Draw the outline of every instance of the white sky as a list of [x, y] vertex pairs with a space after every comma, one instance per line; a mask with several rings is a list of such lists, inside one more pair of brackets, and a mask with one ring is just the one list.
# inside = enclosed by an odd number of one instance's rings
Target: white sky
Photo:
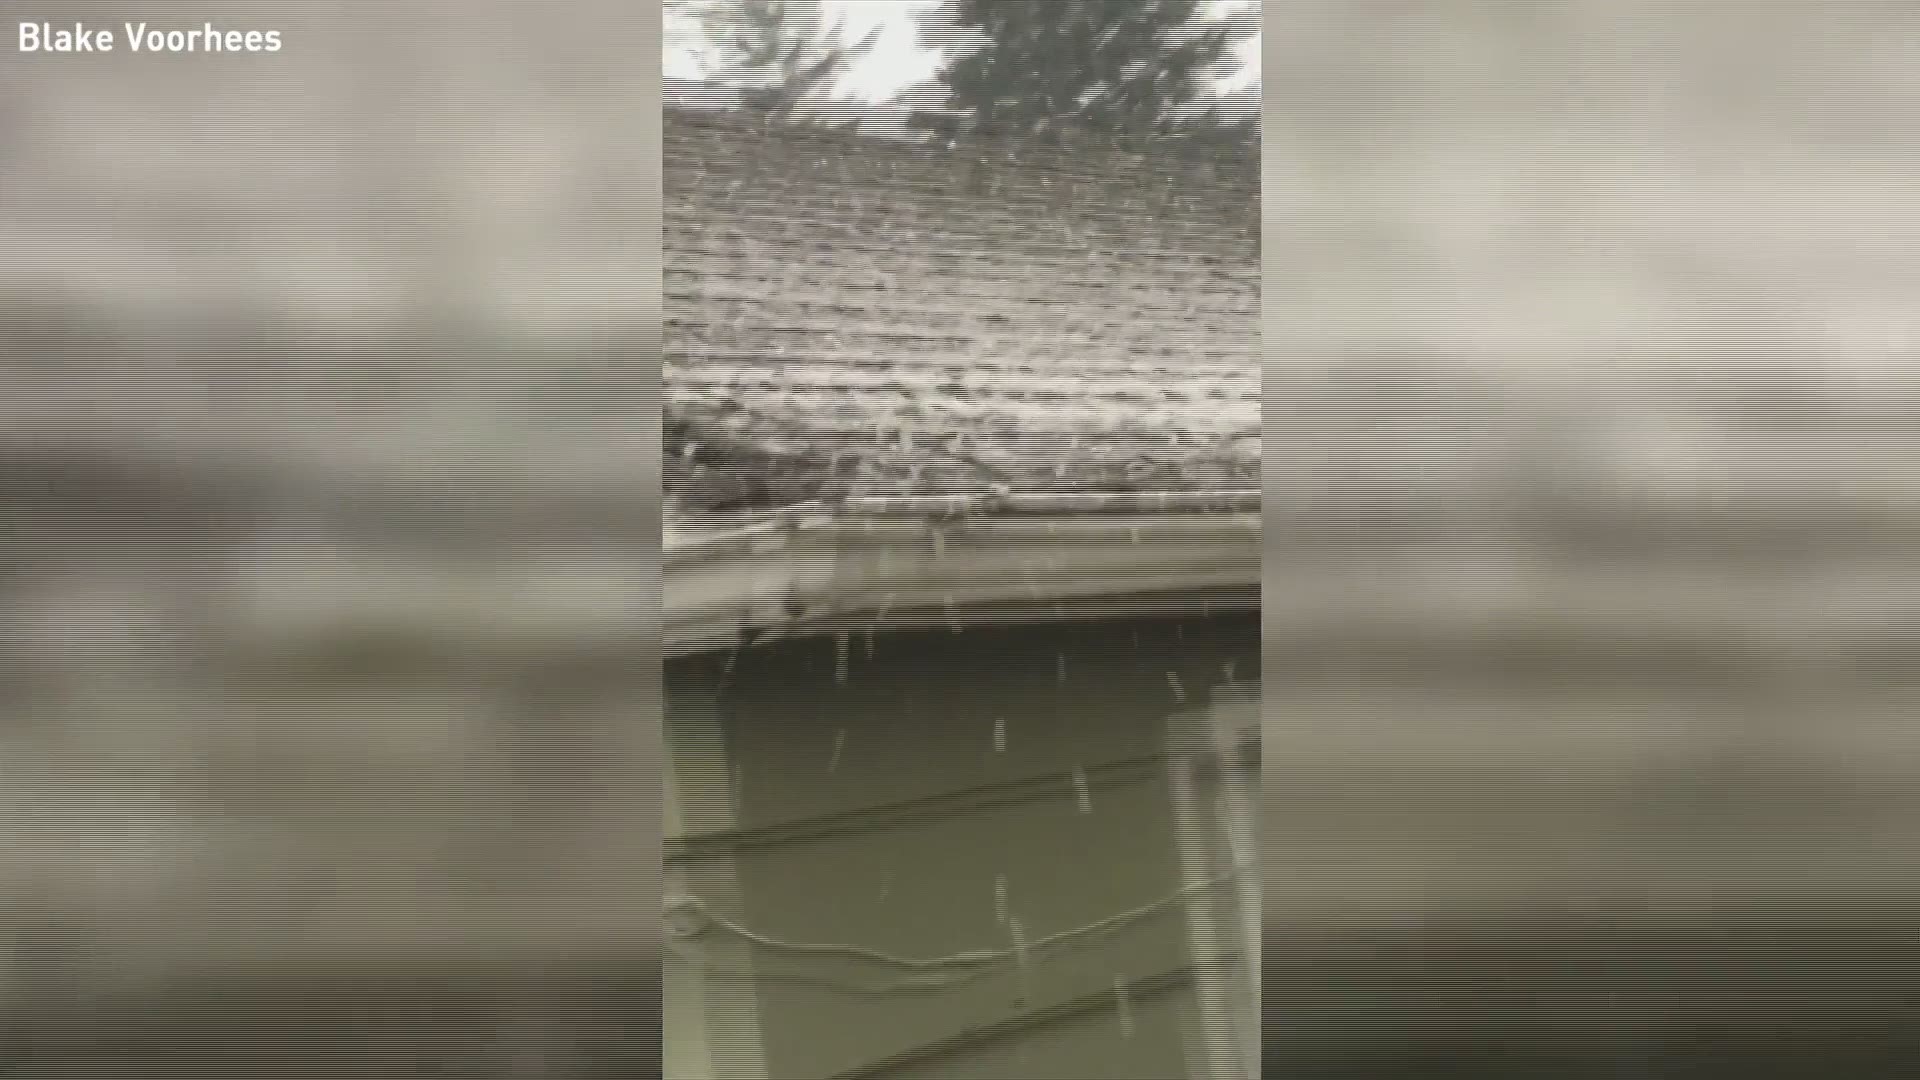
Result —
[[[848, 72], [837, 88], [842, 95], [860, 100], [883, 100], [905, 87], [933, 76], [938, 57], [918, 44], [912, 13], [938, 0], [824, 0], [828, 21], [844, 17], [848, 37], [857, 39], [876, 26], [882, 27], [882, 34], [867, 57]], [[1235, 90], [1258, 79], [1260, 71], [1259, 35], [1241, 46], [1242, 68], [1222, 84], [1222, 90]], [[663, 75], [672, 78], [698, 79], [701, 73], [697, 60], [690, 47], [669, 48], [663, 57]], [[1256, 0], [1214, 0], [1214, 11], [1221, 12], [1244, 8]]]

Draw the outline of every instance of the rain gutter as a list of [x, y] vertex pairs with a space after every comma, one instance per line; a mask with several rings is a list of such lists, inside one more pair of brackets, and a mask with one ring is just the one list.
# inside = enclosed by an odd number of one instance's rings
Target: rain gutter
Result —
[[1199, 495], [1075, 495], [960, 499], [883, 498], [794, 507], [724, 522], [669, 522], [664, 539], [664, 646], [670, 656], [795, 636], [927, 626], [1111, 618], [1119, 612], [1198, 613], [1259, 608], [1261, 518], [1258, 491]]

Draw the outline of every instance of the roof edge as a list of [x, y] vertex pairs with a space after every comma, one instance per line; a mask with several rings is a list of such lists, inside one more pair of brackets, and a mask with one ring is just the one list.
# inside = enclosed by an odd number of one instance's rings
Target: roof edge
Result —
[[[1036, 614], [1070, 618], [1112, 618], [1126, 597], [1158, 596], [1162, 608], [1221, 609], [1221, 596], [1238, 597], [1241, 607], [1257, 608], [1261, 581], [1261, 518], [1258, 511], [1090, 515], [1019, 514], [949, 519], [796, 510], [722, 531], [669, 534], [664, 546], [664, 644], [669, 655], [717, 650], [754, 640], [860, 629], [903, 629], [932, 622], [981, 625], [1029, 621]], [[1192, 597], [1184, 606], [1166, 598]]]
[[865, 521], [975, 521], [1050, 518], [1096, 521], [1119, 516], [1165, 518], [1260, 513], [1263, 493], [1256, 488], [1205, 491], [1107, 492], [999, 492], [927, 495], [863, 495], [727, 513], [684, 513], [670, 517], [663, 540], [667, 549], [703, 538], [720, 538], [737, 533], [775, 531], [801, 521], [853, 523]]

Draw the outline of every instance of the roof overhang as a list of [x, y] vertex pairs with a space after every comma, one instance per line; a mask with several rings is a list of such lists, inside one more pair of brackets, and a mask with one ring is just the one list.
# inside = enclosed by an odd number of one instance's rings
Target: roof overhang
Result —
[[664, 645], [669, 656], [733, 647], [741, 641], [859, 631], [1176, 614], [1193, 615], [1258, 610], [1261, 521], [1257, 492], [1205, 496], [1075, 496], [990, 504], [898, 499], [853, 500], [831, 507], [801, 507], [703, 526], [668, 525], [664, 546]]

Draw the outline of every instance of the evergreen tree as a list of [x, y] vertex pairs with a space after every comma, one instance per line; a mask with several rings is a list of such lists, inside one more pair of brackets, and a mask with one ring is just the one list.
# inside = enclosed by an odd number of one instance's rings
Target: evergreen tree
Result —
[[1129, 135], [1157, 135], [1186, 132], [1206, 124], [1209, 81], [1232, 63], [1232, 48], [1257, 31], [1257, 21], [1206, 21], [1201, 0], [945, 0], [921, 18], [922, 42], [947, 54], [939, 75], [949, 111], [964, 115], [971, 129], [1041, 134], [1067, 127]]
[[881, 30], [877, 27], [859, 41], [846, 42], [841, 22], [827, 23], [820, 0], [708, 0], [693, 10], [710, 46], [702, 60], [706, 78], [740, 86], [747, 106], [776, 119], [793, 119], [809, 111], [806, 106], [821, 104], [836, 79], [871, 49]]
[[1261, 136], [1261, 108], [1262, 90], [1257, 83], [1220, 98], [1203, 111], [1195, 115], [1183, 128], [1184, 133], [1201, 140], [1258, 149]]

